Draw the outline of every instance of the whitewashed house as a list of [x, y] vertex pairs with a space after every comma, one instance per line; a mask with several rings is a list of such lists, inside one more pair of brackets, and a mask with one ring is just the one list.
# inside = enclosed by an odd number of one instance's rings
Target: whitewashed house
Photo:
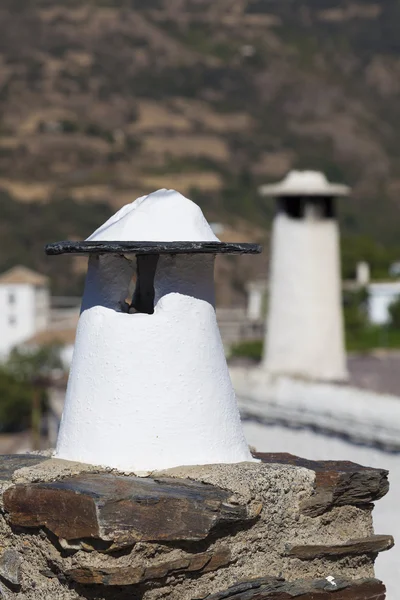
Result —
[[13, 348], [39, 332], [47, 329], [50, 317], [50, 300], [49, 281], [47, 277], [23, 266], [15, 266], [0, 276], [0, 357], [5, 358]]
[[392, 304], [399, 300], [400, 296], [400, 281], [387, 281], [385, 282], [372, 282], [367, 286], [368, 294], [368, 315], [370, 323], [377, 325], [387, 325], [390, 321], [390, 314], [389, 309]]

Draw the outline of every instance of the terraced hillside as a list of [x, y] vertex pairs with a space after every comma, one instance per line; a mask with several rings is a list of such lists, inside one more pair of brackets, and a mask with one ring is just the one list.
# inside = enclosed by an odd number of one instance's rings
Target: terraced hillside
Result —
[[[271, 203], [256, 194], [258, 184], [282, 177], [290, 167], [322, 168], [330, 177], [354, 186], [353, 200], [345, 201], [340, 212], [346, 235], [367, 235], [377, 242], [372, 252], [369, 242], [347, 247], [346, 275], [350, 274], [354, 261], [372, 254], [378, 267], [386, 268], [388, 256], [382, 245], [393, 245], [392, 256], [397, 257], [400, 180], [400, 74], [399, 1], [277, 0], [60, 0], [1, 0], [0, 11], [0, 269], [19, 260], [53, 275], [55, 291], [75, 291], [80, 284], [81, 263], [49, 261], [42, 256], [41, 245], [49, 239], [85, 236], [116, 207], [158, 187], [175, 187], [200, 202], [210, 220], [224, 222], [232, 239], [266, 240], [272, 208]], [[266, 258], [239, 263], [227, 259], [220, 262], [221, 303], [230, 304], [241, 302], [245, 280], [266, 269]]]

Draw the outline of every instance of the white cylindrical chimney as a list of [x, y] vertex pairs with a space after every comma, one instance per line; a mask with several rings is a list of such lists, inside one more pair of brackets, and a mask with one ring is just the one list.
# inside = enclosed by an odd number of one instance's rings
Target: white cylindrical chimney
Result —
[[[160, 190], [123, 208], [85, 242], [56, 244], [48, 248], [48, 253], [78, 252], [90, 254], [88, 272], [63, 416], [56, 451], [56, 457], [132, 471], [153, 471], [181, 465], [240, 462], [252, 460], [242, 429], [234, 392], [230, 379], [215, 315], [213, 274], [215, 254], [220, 252], [243, 253], [260, 251], [255, 245], [223, 244], [215, 237], [198, 206], [174, 191]], [[134, 270], [137, 259], [137, 281], [130, 308], [126, 302]]]
[[358, 262], [356, 266], [356, 280], [357, 284], [361, 287], [366, 287], [370, 282], [370, 267], [368, 263], [364, 261], [360, 262]]
[[246, 308], [247, 318], [251, 321], [256, 321], [260, 320], [263, 316], [263, 312], [264, 300], [266, 293], [266, 284], [264, 281], [260, 282], [255, 281], [249, 283], [246, 288], [247, 294], [247, 310]]
[[279, 185], [263, 186], [260, 190], [262, 194], [277, 198], [277, 213], [273, 222], [269, 304], [263, 360], [263, 368], [272, 375], [285, 375], [323, 381], [342, 381], [347, 379], [347, 375], [341, 295], [341, 277], [339, 251], [339, 234], [334, 205], [334, 197], [347, 195], [350, 191], [346, 186], [330, 184], [322, 173], [308, 171], [302, 172], [292, 171]]

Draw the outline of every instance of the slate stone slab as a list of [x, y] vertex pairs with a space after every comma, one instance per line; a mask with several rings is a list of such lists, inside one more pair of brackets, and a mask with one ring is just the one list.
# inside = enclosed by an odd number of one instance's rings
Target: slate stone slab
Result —
[[9, 455], [0, 455], [0, 481], [10, 481], [15, 471], [22, 468], [26, 467], [30, 467], [40, 463], [48, 459], [48, 457], [30, 454], [13, 454]]
[[74, 540], [89, 538], [112, 542], [115, 547], [131, 545], [138, 541], [154, 541], [201, 540], [207, 537], [211, 530], [219, 524], [234, 525], [247, 522], [250, 518], [246, 506], [229, 504], [230, 492], [213, 486], [187, 480], [183, 482], [170, 478], [158, 479], [116, 476], [109, 474], [87, 474], [47, 483], [20, 484], [9, 488], [4, 495], [4, 505], [12, 524], [27, 527], [37, 527], [44, 526], [60, 538]]
[[254, 455], [265, 463], [276, 463], [293, 465], [315, 471], [315, 487], [314, 494], [302, 503], [302, 511], [309, 516], [318, 516], [329, 510], [335, 506], [354, 505], [358, 506], [368, 504], [382, 498], [389, 491], [388, 471], [381, 469], [376, 469], [362, 466], [355, 463], [342, 461], [312, 461], [300, 458], [287, 453], [258, 453]]
[[303, 560], [311, 560], [324, 557], [337, 557], [367, 554], [374, 554], [391, 549], [394, 545], [394, 540], [392, 536], [388, 535], [373, 535], [368, 537], [349, 541], [347, 543], [335, 545], [300, 545], [292, 546], [287, 554]]
[[223, 548], [216, 551], [210, 551], [191, 555], [187, 554], [181, 557], [169, 558], [157, 561], [149, 566], [143, 564], [118, 567], [107, 566], [101, 567], [82, 566], [68, 570], [65, 574], [67, 577], [78, 583], [86, 585], [99, 584], [109, 586], [121, 586], [134, 585], [152, 580], [163, 579], [169, 576], [180, 573], [205, 573], [216, 570], [228, 564], [231, 560], [231, 554], [228, 548]]
[[75, 254], [105, 254], [109, 253], [116, 254], [131, 254], [135, 255], [152, 254], [193, 254], [197, 253], [220, 254], [258, 254], [262, 252], [262, 248], [259, 244], [241, 243], [203, 242], [182, 242], [178, 241], [174, 242], [129, 242], [112, 241], [104, 242], [94, 242], [84, 241], [80, 242], [68, 241], [61, 241], [46, 245], [45, 249], [46, 255]]
[[0, 577], [6, 581], [10, 584], [14, 586], [19, 586], [21, 583], [21, 567], [22, 559], [20, 555], [16, 550], [11, 548], [7, 548], [0, 557]]
[[224, 591], [194, 600], [289, 600], [295, 598], [299, 600], [385, 600], [385, 586], [379, 581], [375, 579], [368, 579], [351, 582], [338, 579], [334, 579], [334, 584], [330, 584], [326, 579], [310, 581], [302, 581], [287, 582], [278, 579], [262, 578], [253, 581], [243, 582]]

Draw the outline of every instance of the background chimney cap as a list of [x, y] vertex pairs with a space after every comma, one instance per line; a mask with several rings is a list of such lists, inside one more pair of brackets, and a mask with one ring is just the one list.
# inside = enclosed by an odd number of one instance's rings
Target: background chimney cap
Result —
[[350, 192], [350, 188], [348, 186], [341, 184], [330, 183], [324, 173], [316, 171], [300, 171], [294, 170], [289, 172], [283, 180], [277, 184], [263, 185], [259, 189], [261, 195], [275, 197], [298, 196], [338, 197], [343, 196], [348, 196]]

